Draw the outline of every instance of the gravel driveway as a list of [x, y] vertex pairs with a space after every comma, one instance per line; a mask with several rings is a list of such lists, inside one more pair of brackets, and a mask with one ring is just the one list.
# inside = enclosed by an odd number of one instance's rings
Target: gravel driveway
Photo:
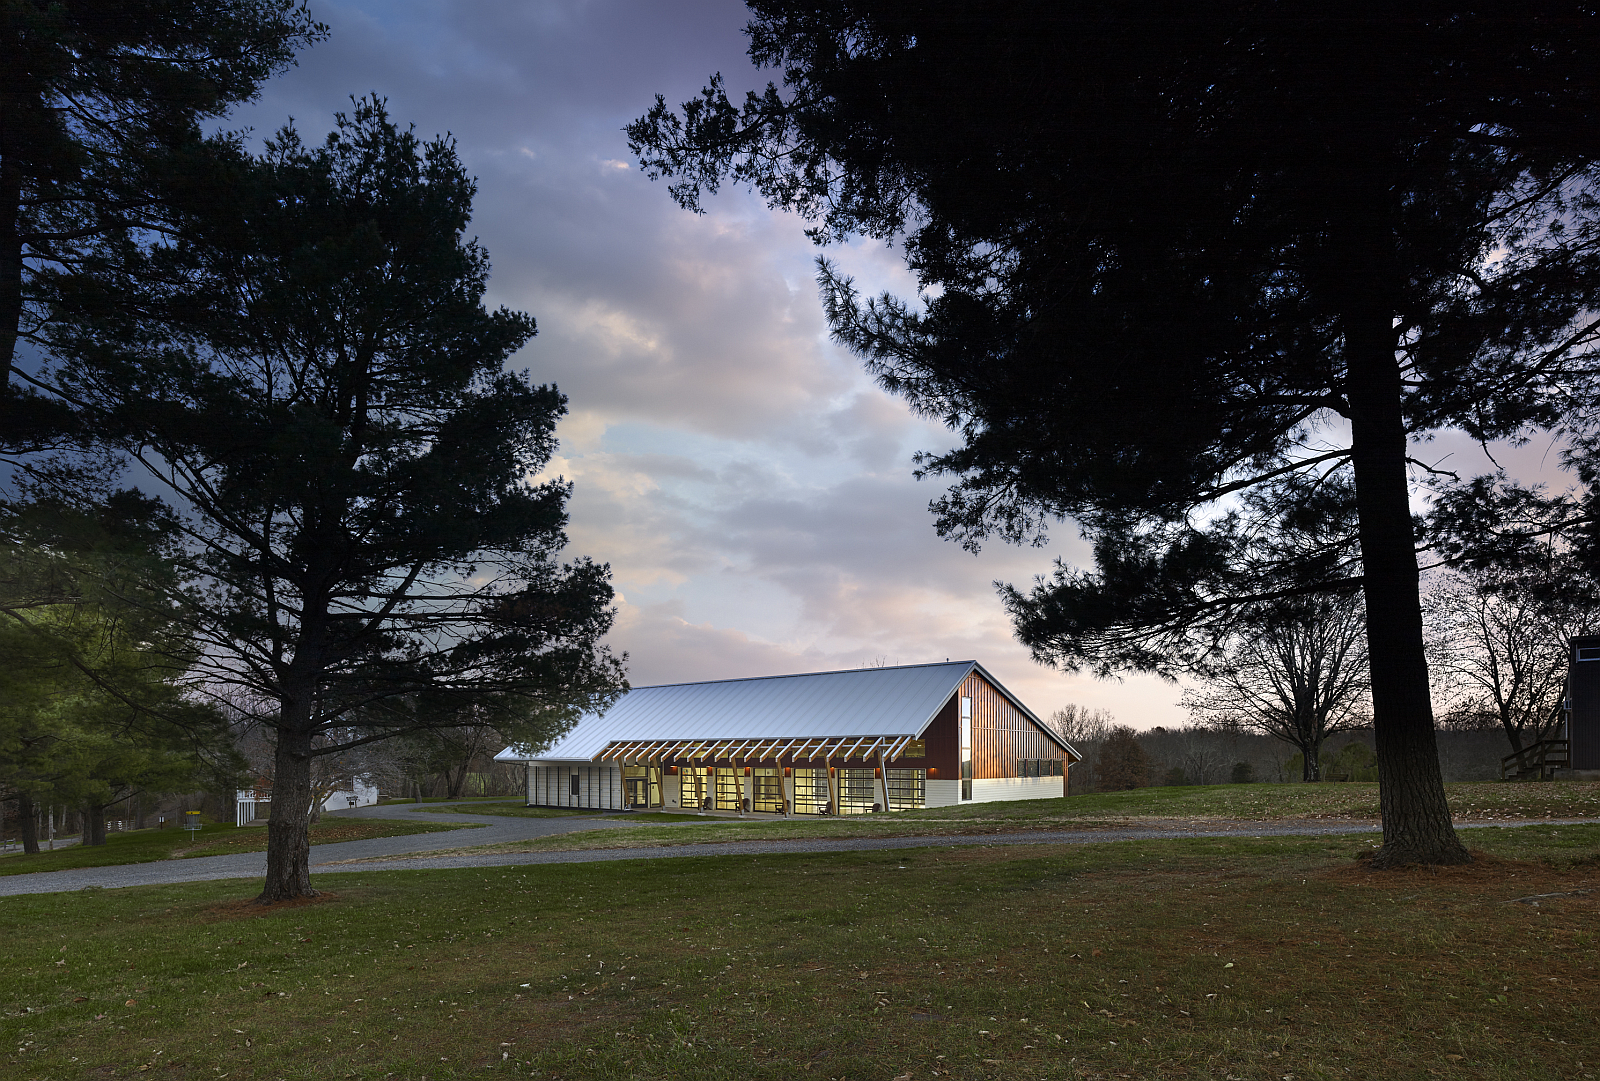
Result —
[[[430, 824], [461, 824], [462, 830], [388, 837], [313, 846], [310, 851], [311, 865], [371, 857], [402, 856], [470, 845], [502, 843], [629, 823], [627, 814], [590, 817], [532, 818], [431, 813], [423, 808], [442, 806], [435, 804], [396, 804], [327, 812], [325, 818], [374, 818], [421, 821]], [[134, 864], [43, 872], [0, 877], [0, 896], [220, 879], [265, 877], [265, 852], [256, 852]]]

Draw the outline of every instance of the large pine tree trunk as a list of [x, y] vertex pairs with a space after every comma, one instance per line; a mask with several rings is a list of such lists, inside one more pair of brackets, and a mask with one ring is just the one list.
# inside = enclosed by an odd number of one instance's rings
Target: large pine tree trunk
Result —
[[[311, 776], [311, 738], [303, 726], [287, 727], [278, 731], [275, 752], [271, 809], [269, 821], [266, 880], [256, 903], [265, 904], [316, 896], [309, 879], [309, 815], [312, 797]], [[294, 709], [285, 709], [285, 720], [293, 722]]]
[[17, 796], [19, 820], [19, 833], [25, 854], [38, 854], [40, 850], [38, 835], [38, 807], [30, 795], [24, 793]]
[[1414, 527], [1410, 509], [1401, 377], [1395, 354], [1395, 334], [1389, 308], [1375, 302], [1346, 312], [1344, 322], [1348, 396], [1351, 412], [1353, 462], [1363, 564], [1363, 582], [1384, 842], [1373, 861], [1376, 866], [1465, 863], [1472, 860], [1453, 829], [1439, 765], [1424, 645]]
[[106, 844], [106, 818], [107, 804], [99, 803], [91, 803], [86, 805], [81, 844], [92, 846], [102, 846]]

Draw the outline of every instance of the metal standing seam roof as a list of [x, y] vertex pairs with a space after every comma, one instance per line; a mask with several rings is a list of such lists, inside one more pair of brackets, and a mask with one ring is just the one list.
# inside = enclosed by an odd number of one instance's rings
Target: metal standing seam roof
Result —
[[603, 714], [585, 714], [569, 732], [544, 751], [509, 746], [495, 757], [502, 761], [592, 761], [613, 743], [622, 741], [755, 739], [766, 737], [805, 738], [856, 736], [920, 736], [970, 673], [976, 671], [1074, 757], [1082, 758], [977, 663], [972, 660], [633, 688]]

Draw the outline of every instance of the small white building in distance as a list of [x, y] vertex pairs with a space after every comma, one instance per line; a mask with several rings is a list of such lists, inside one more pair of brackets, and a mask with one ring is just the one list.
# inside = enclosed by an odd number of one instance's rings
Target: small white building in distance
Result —
[[[271, 805], [271, 787], [269, 782], [260, 781], [253, 788], [237, 790], [235, 803], [236, 813], [236, 825], [241, 827], [258, 822], [264, 822], [270, 817]], [[375, 805], [379, 798], [379, 789], [363, 778], [355, 778], [342, 788], [327, 795], [321, 805], [322, 812]]]
[[588, 715], [552, 746], [539, 752], [510, 746], [496, 758], [528, 763], [527, 805], [595, 809], [651, 808], [777, 814], [853, 814], [1067, 795], [1067, 771], [1082, 757], [974, 660], [633, 688], [602, 715]]

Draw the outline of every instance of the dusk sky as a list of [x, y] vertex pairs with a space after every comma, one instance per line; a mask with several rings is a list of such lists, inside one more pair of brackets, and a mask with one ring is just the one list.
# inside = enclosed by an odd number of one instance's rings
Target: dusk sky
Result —
[[[1069, 702], [1108, 709], [1134, 727], [1183, 723], [1177, 688], [1146, 677], [1105, 683], [1043, 669], [1015, 642], [992, 582], [1026, 583], [1056, 556], [1087, 556], [1071, 525], [1060, 525], [1046, 550], [991, 544], [978, 557], [936, 537], [927, 504], [943, 487], [912, 478], [912, 452], [949, 446], [955, 437], [877, 389], [852, 357], [828, 341], [814, 279], [815, 249], [797, 218], [768, 212], [758, 198], [732, 189], [709, 201], [703, 218], [681, 210], [636, 168], [621, 130], [662, 93], [674, 104], [694, 95], [712, 72], [723, 71], [732, 93], [766, 82], [745, 57], [744, 5], [720, 0], [667, 4], [625, 0], [313, 0], [312, 11], [332, 33], [229, 122], [265, 136], [292, 115], [306, 139], [319, 139], [351, 97], [375, 91], [424, 137], [449, 131], [480, 186], [473, 229], [494, 259], [489, 301], [528, 311], [538, 320], [539, 335], [514, 361], [571, 399], [553, 471], [575, 482], [569, 551], [611, 563], [620, 605], [612, 645], [630, 653], [629, 676], [635, 685], [976, 657], [1042, 716]], [[827, 252], [868, 291], [915, 292], [896, 251], [863, 242]]]

